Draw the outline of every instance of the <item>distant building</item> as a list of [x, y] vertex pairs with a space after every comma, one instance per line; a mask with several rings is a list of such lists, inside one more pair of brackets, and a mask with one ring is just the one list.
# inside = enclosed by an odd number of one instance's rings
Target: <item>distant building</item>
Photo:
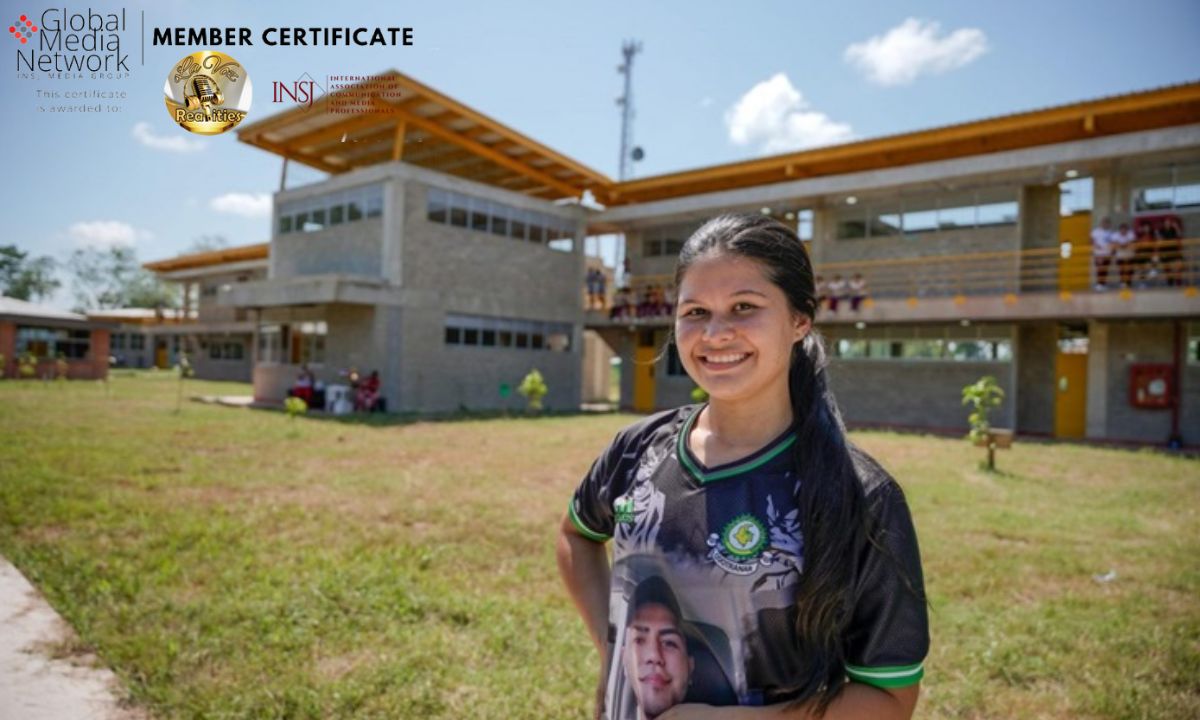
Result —
[[97, 315], [112, 320], [126, 319], [119, 332], [126, 337], [114, 336], [114, 354], [124, 353], [130, 360], [127, 364], [137, 367], [153, 365], [162, 368], [174, 366], [181, 351], [189, 353], [195, 377], [202, 379], [250, 382], [253, 374], [253, 347], [255, 324], [248, 310], [220, 304], [217, 300], [220, 291], [239, 284], [263, 280], [267, 275], [269, 248], [267, 243], [201, 252], [143, 264], [162, 280], [182, 285], [183, 307], [178, 310], [132, 310], [110, 311]]
[[19, 378], [18, 357], [30, 354], [37, 358], [35, 377], [57, 377], [59, 359], [67, 362], [67, 377], [71, 379], [103, 379], [107, 377], [108, 367], [110, 325], [90, 320], [83, 315], [63, 311], [10, 297], [0, 297], [0, 354], [3, 358], [4, 379]]

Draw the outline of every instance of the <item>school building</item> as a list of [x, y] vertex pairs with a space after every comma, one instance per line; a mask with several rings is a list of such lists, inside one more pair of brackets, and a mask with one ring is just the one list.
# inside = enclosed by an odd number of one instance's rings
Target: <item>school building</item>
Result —
[[[831, 385], [850, 424], [965, 430], [962, 386], [993, 374], [1008, 394], [993, 423], [1027, 434], [1160, 444], [1172, 437], [1200, 445], [1200, 298], [1196, 292], [1200, 226], [1200, 82], [880, 138], [617, 183], [401, 73], [391, 71], [358, 92], [370, 99], [371, 113], [329, 113], [339, 94], [243, 126], [238, 139], [282, 158], [327, 172], [327, 179], [275, 193], [271, 241], [256, 252], [262, 276], [239, 280], [220, 256], [186, 256], [148, 265], [202, 285], [218, 271], [227, 277], [197, 299], [202, 321], [208, 305], [232, 314], [225, 328], [250, 350], [245, 360], [258, 400], [283, 398], [303, 362], [332, 384], [348, 369], [379, 370], [390, 410], [434, 411], [522, 406], [514, 388], [532, 367], [547, 377], [549, 408], [574, 408], [598, 393], [589, 378], [606, 365], [584, 357], [588, 337], [621, 359], [620, 405], [641, 412], [687, 403], [693, 386], [666, 340], [670, 315], [649, 313], [636, 317], [587, 308], [580, 301], [587, 271], [586, 238], [610, 232], [622, 236], [632, 291], [655, 287], [670, 297], [671, 272], [681, 243], [704, 220], [723, 211], [762, 211], [798, 228], [823, 278], [862, 276], [870, 296], [857, 308], [822, 309], [816, 323], [831, 347]], [[1128, 287], [1095, 287], [1088, 234], [1100, 218], [1159, 229], [1174, 220], [1183, 228], [1182, 263], [1171, 263], [1164, 241]], [[1091, 203], [1063, 202], [1087, 183]]]

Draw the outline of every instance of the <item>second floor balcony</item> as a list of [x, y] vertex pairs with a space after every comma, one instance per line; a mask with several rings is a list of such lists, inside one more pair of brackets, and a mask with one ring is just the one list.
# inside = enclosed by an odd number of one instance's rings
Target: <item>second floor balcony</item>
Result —
[[[913, 322], [970, 319], [975, 320], [1034, 320], [1038, 319], [1172, 317], [1200, 314], [1200, 237], [1179, 241], [1179, 247], [1118, 257], [1115, 253], [1099, 263], [1089, 248], [1064, 247], [819, 264], [815, 269], [819, 277], [818, 294], [823, 297], [817, 319], [822, 324], [869, 322]], [[587, 327], [666, 326], [672, 322], [676, 293], [671, 275], [632, 276], [627, 291], [608, 292], [604, 309], [589, 308], [586, 315]]]

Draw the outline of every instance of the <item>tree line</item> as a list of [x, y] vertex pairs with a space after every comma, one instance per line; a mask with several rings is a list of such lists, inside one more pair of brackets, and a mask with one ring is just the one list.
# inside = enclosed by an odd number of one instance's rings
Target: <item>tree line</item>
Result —
[[[49, 256], [34, 256], [12, 244], [0, 245], [0, 295], [30, 302], [42, 302], [54, 295], [64, 284], [64, 275], [73, 295], [75, 312], [120, 308], [178, 308], [181, 304], [181, 289], [178, 284], [165, 283], [153, 273], [143, 268], [134, 248], [122, 245], [101, 248], [89, 247], [76, 249], [62, 261]], [[228, 245], [222, 236], [203, 236], [196, 239], [183, 254], [219, 249]]]

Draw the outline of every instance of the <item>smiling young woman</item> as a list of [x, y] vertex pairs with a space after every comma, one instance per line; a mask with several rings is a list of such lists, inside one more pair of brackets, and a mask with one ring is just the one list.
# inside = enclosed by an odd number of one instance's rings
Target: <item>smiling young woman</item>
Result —
[[[596, 718], [810, 717], [907, 719], [912, 716], [930, 642], [917, 539], [902, 490], [874, 460], [848, 442], [837, 408], [826, 387], [824, 346], [812, 326], [817, 304], [811, 263], [801, 242], [789, 228], [761, 215], [725, 215], [707, 222], [684, 245], [677, 264], [674, 339], [684, 369], [709, 396], [708, 402], [653, 414], [619, 432], [579, 485], [561, 525], [558, 549], [559, 568], [601, 657]], [[643, 611], [667, 617], [687, 654], [687, 688], [667, 695], [674, 704], [665, 707], [663, 688], [644, 683], [682, 674], [665, 666], [668, 653], [635, 651], [630, 643], [643, 642], [646, 630], [624, 622], [651, 585], [672, 601]], [[614, 541], [611, 566], [604, 543]]]

